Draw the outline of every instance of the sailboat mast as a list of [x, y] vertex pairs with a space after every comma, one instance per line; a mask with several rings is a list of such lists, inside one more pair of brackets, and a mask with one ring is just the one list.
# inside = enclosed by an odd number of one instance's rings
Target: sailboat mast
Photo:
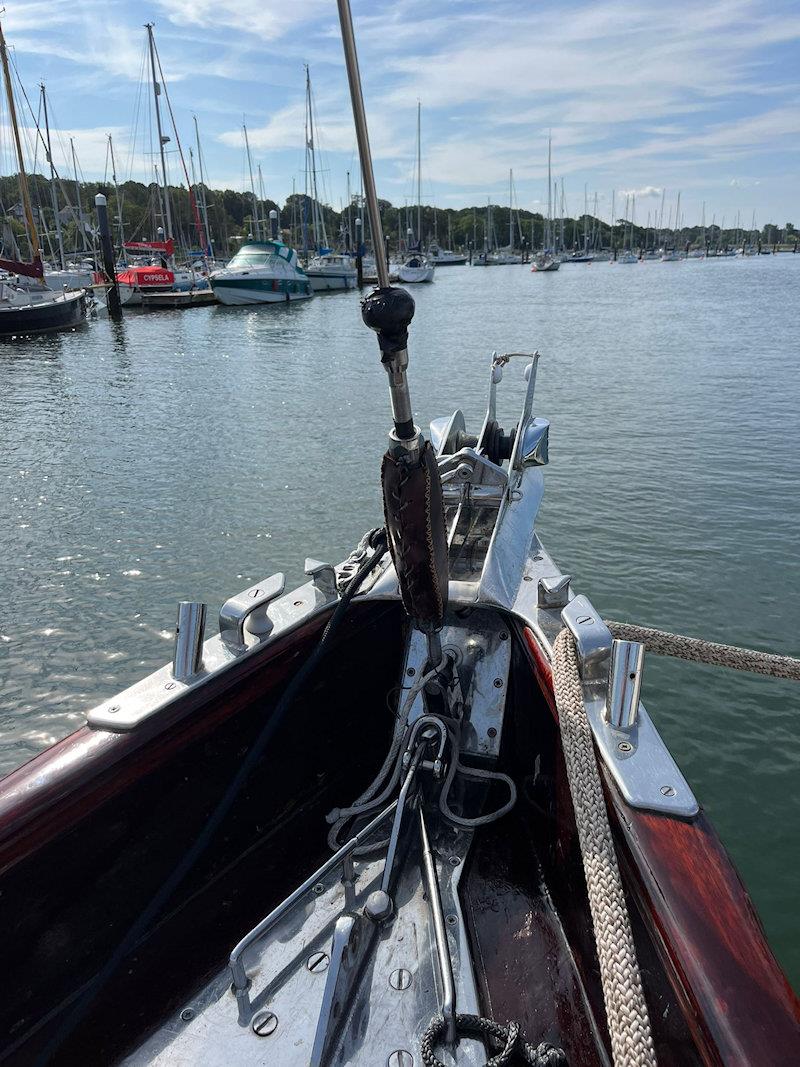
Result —
[[513, 171], [510, 167], [509, 174], [509, 253], [513, 250], [513, 177]]
[[204, 229], [208, 248], [209, 255], [213, 255], [212, 245], [208, 221], [208, 208], [206, 194], [206, 181], [205, 177], [203, 155], [199, 132], [198, 120], [195, 114], [193, 118], [195, 130], [200, 184], [199, 188], [200, 192], [200, 205], [202, 213]]
[[73, 168], [76, 198], [78, 221], [81, 233], [82, 244], [85, 252], [87, 249], [87, 243], [83, 213], [76, 155], [74, 144], [74, 139], [70, 138], [71, 153]]
[[552, 209], [551, 162], [551, 133], [548, 138], [548, 198], [547, 231], [545, 238], [546, 250], [550, 250], [551, 241]]
[[46, 90], [44, 83], [40, 83], [40, 88], [45, 126], [46, 144], [46, 159], [50, 169], [50, 193], [56, 231], [60, 266], [62, 270], [66, 268], [62, 229], [58, 211], [58, 206], [56, 188], [56, 174], [52, 159], [52, 154], [48, 112]]
[[417, 100], [417, 242], [419, 245], [419, 251], [422, 252], [422, 141], [421, 137], [422, 127], [422, 106], [419, 100]]
[[165, 146], [167, 142], [163, 134], [159, 102], [161, 87], [157, 78], [154, 42], [153, 35], [153, 23], [148, 23], [144, 25], [147, 30], [152, 79], [157, 132], [159, 142], [164, 200], [166, 232], [166, 239], [173, 238], [170, 200], [168, 191]]
[[2, 65], [11, 122], [17, 154], [18, 168], [18, 183], [27, 224], [33, 262], [40, 268], [40, 277], [44, 277], [41, 265], [41, 255], [38, 234], [34, 221], [26, 175], [24, 167], [22, 149], [13, 94], [12, 84], [8, 61], [7, 48], [1, 25], [0, 28], [0, 61]]
[[313, 101], [309, 68], [306, 64], [306, 83], [308, 135], [307, 148], [310, 160], [312, 197], [313, 201], [312, 209], [313, 213], [314, 235], [318, 249], [327, 248], [328, 242], [322, 207], [319, 202], [317, 182], [315, 137], [314, 132]]
[[254, 240], [261, 240], [259, 211], [252, 166], [249, 142], [246, 124], [247, 123], [243, 122], [243, 129], [251, 190], [253, 201], [253, 218]]
[[109, 148], [112, 167], [112, 178], [115, 190], [120, 248], [124, 259], [124, 228], [122, 214], [122, 206], [120, 198], [118, 182], [117, 178], [112, 136], [108, 135]]

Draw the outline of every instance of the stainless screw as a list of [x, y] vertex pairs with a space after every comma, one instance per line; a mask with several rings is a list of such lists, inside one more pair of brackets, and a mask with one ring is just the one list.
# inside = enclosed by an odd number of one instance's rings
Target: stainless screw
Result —
[[329, 957], [325, 952], [319, 951], [309, 956], [306, 963], [307, 969], [313, 973], [320, 973], [327, 969], [329, 962]]
[[500, 678], [495, 678], [494, 683], [493, 683], [495, 688], [502, 688], [504, 683], [502, 679]]
[[269, 1036], [275, 1032], [278, 1024], [278, 1018], [273, 1012], [265, 1011], [256, 1014], [252, 1021], [252, 1029], [255, 1034], [259, 1036]]
[[414, 1063], [413, 1056], [407, 1050], [398, 1050], [390, 1054], [387, 1063], [388, 1067], [413, 1067]]
[[186, 1021], [190, 1021], [194, 1016], [194, 1010], [188, 1007], [183, 1009], [180, 1015], [181, 1020]]
[[113, 705], [109, 706], [107, 710], [110, 713], [115, 713], [119, 711], [121, 707], [117, 704]]
[[625, 753], [632, 752], [633, 748], [632, 744], [626, 741], [622, 741], [618, 743], [618, 750]]
[[410, 666], [407, 670], [407, 674], [409, 677], [413, 677], [416, 673], [415, 668], [411, 667]]
[[406, 968], [398, 968], [390, 974], [389, 982], [391, 987], [397, 990], [403, 990], [407, 988], [411, 985], [412, 979], [411, 973]]
[[454, 855], [450, 857], [449, 862], [451, 866], [456, 867], [460, 864], [460, 858]]
[[499, 640], [504, 641], [508, 640], [508, 633], [506, 632], [501, 632], [499, 635]]
[[446, 920], [447, 924], [451, 926], [455, 926], [458, 922], [458, 918], [456, 914], [452, 913], [447, 915]]
[[316, 883], [312, 888], [312, 892], [317, 895], [321, 895], [325, 890], [325, 886], [321, 883]]
[[674, 787], [667, 785], [661, 787], [660, 792], [666, 797], [673, 797], [676, 795], [676, 791]]
[[174, 682], [169, 682], [164, 686], [165, 690], [172, 690], [176, 687], [176, 683]]

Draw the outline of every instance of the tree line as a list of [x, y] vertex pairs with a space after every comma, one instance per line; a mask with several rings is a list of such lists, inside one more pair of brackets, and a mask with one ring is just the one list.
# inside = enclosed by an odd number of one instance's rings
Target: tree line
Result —
[[[367, 216], [356, 196], [342, 212], [322, 204], [315, 210], [311, 199], [301, 193], [292, 194], [282, 205], [271, 199], [255, 200], [252, 193], [200, 187], [194, 191], [194, 206], [185, 185], [169, 187], [173, 235], [184, 252], [201, 249], [195, 216], [208, 221], [209, 237], [216, 256], [227, 258], [249, 237], [268, 237], [270, 211], [276, 211], [281, 235], [295, 247], [319, 247], [323, 241], [322, 227], [312, 225], [315, 215], [323, 221], [329, 247], [355, 247], [357, 218]], [[65, 253], [70, 257], [90, 248], [95, 239], [94, 198], [99, 191], [107, 197], [115, 242], [157, 240], [159, 228], [166, 229], [163, 194], [157, 185], [128, 181], [116, 187], [102, 182], [77, 183], [56, 179], [55, 195]], [[769, 222], [752, 234], [732, 228], [690, 226], [664, 232], [618, 220], [615, 226], [591, 214], [553, 220], [551, 243], [568, 250], [585, 247], [647, 248], [661, 240], [678, 246], [702, 244], [731, 247], [739, 240], [760, 240], [766, 244], [797, 242], [797, 234], [791, 222], [782, 226]], [[423, 242], [463, 249], [508, 245], [510, 207], [498, 205], [443, 209], [424, 204], [420, 211]], [[0, 177], [0, 213], [5, 219], [2, 242], [3, 254], [13, 254], [15, 241], [20, 254], [27, 258], [29, 249], [21, 207], [16, 175]], [[28, 176], [31, 198], [46, 257], [54, 258], [56, 232], [51, 181], [39, 173]], [[385, 200], [379, 201], [383, 227], [391, 251], [419, 238], [416, 206], [396, 206]], [[510, 227], [515, 247], [542, 247], [545, 238], [546, 220], [541, 213], [514, 209]], [[370, 241], [365, 222], [365, 241]]]

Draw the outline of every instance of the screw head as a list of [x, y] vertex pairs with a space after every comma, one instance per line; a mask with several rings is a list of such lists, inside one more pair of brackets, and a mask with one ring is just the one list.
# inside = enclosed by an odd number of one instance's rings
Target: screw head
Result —
[[117, 713], [120, 709], [120, 705], [114, 704], [107, 708], [108, 713]]
[[172, 690], [176, 688], [176, 683], [171, 681], [164, 685], [165, 690]]
[[325, 890], [325, 886], [321, 883], [316, 883], [312, 888], [312, 892], [316, 895], [321, 895]]
[[180, 1016], [181, 1020], [187, 1022], [194, 1018], [195, 1013], [193, 1009], [188, 1007], [181, 1011]]
[[619, 751], [625, 753], [630, 753], [633, 749], [632, 744], [626, 741], [620, 741], [617, 746]]
[[500, 678], [495, 678], [493, 683], [495, 688], [502, 688], [504, 683], [502, 679]]
[[452, 855], [449, 859], [449, 864], [453, 867], [458, 867], [460, 863], [460, 859], [457, 855]]
[[413, 677], [416, 673], [416, 671], [414, 667], [409, 667], [406, 672], [409, 677]]
[[508, 640], [509, 636], [507, 632], [504, 631], [499, 634], [499, 640], [504, 641]]
[[330, 960], [328, 954], [321, 951], [310, 954], [306, 962], [307, 969], [313, 973], [320, 973], [324, 971], [328, 968]]
[[675, 788], [669, 785], [665, 785], [660, 788], [660, 793], [666, 797], [673, 797], [677, 794]]
[[458, 922], [458, 918], [456, 914], [452, 913], [447, 915], [446, 920], [447, 924], [451, 926], [455, 926]]
[[405, 990], [411, 985], [412, 977], [410, 971], [404, 968], [399, 968], [390, 973], [389, 983], [391, 987], [397, 990]]
[[258, 1036], [269, 1036], [275, 1032], [278, 1024], [278, 1018], [273, 1012], [267, 1011], [256, 1013], [251, 1024], [253, 1032]]
[[387, 1067], [413, 1067], [414, 1063], [413, 1055], [406, 1050], [398, 1050], [391, 1053], [387, 1062]]

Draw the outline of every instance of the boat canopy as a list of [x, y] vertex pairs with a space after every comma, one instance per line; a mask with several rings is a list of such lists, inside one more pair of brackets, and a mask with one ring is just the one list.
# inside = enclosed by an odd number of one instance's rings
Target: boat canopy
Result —
[[243, 245], [228, 264], [228, 269], [235, 269], [245, 267], [263, 267], [271, 265], [278, 259], [296, 268], [297, 264], [297, 257], [295, 251], [281, 242], [269, 240], [270, 241], [248, 242]]

